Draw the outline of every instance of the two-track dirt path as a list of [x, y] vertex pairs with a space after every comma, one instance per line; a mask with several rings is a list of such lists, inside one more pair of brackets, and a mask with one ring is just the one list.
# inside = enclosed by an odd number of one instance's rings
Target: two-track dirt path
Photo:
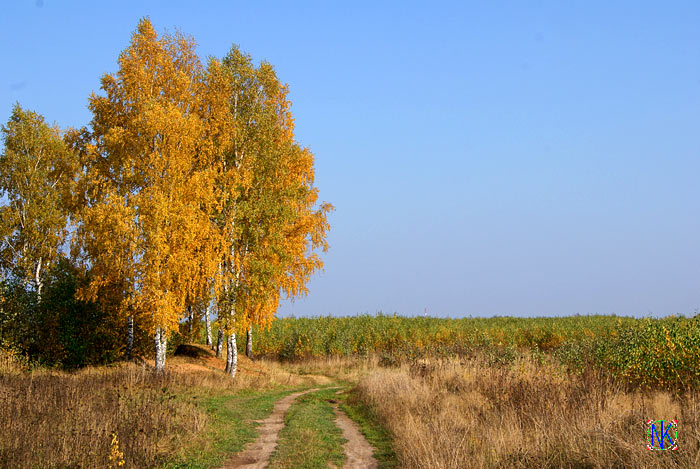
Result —
[[315, 388], [301, 392], [293, 393], [279, 400], [275, 405], [271, 414], [265, 419], [261, 421], [260, 433], [256, 441], [247, 445], [242, 452], [237, 454], [226, 463], [222, 469], [263, 469], [267, 466], [269, 459], [277, 444], [279, 431], [285, 426], [284, 421], [284, 416], [291, 405], [299, 396], [319, 390]]
[[[242, 452], [235, 455], [221, 469], [263, 469], [267, 467], [272, 453], [276, 448], [279, 432], [285, 426], [284, 417], [289, 408], [296, 399], [305, 394], [318, 391], [318, 387], [301, 392], [291, 394], [281, 399], [276, 403], [270, 416], [261, 421], [260, 434], [255, 442], [248, 444]], [[378, 465], [373, 456], [373, 449], [361, 433], [355, 423], [344, 414], [334, 403], [333, 408], [336, 415], [336, 424], [342, 431], [342, 435], [347, 441], [344, 445], [346, 461], [342, 468], [351, 469], [375, 469]]]

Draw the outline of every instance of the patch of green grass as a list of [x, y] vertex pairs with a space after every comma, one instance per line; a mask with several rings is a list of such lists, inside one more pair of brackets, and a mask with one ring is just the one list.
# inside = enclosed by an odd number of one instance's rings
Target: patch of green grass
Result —
[[280, 469], [328, 469], [330, 463], [340, 468], [345, 460], [342, 433], [335, 425], [335, 415], [328, 400], [335, 398], [336, 389], [331, 388], [300, 396], [290, 408], [285, 417], [285, 428], [280, 431], [278, 445], [270, 460], [269, 468]]
[[182, 395], [183, 399], [193, 400], [199, 406], [204, 408], [209, 418], [206, 430], [196, 437], [196, 440], [187, 442], [180, 454], [174, 455], [173, 460], [163, 466], [168, 469], [182, 468], [201, 469], [219, 467], [233, 454], [241, 451], [247, 443], [255, 440], [259, 424], [253, 421], [264, 419], [270, 415], [276, 402], [293, 391], [287, 388], [261, 392], [248, 390], [231, 393], [220, 393], [212, 395], [200, 395], [193, 393], [188, 396]]
[[378, 463], [378, 469], [393, 469], [398, 467], [398, 463], [395, 452], [393, 448], [391, 434], [380, 422], [377, 416], [351, 391], [350, 394], [342, 394], [338, 396], [341, 401], [340, 408], [360, 427], [360, 431], [374, 448], [374, 456]]

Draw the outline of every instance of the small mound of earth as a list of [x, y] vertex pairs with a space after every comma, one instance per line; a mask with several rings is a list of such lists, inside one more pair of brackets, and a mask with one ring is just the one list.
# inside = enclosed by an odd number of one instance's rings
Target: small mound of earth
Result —
[[194, 358], [204, 358], [214, 356], [213, 352], [210, 351], [204, 348], [188, 344], [179, 344], [174, 353], [175, 356], [184, 356]]

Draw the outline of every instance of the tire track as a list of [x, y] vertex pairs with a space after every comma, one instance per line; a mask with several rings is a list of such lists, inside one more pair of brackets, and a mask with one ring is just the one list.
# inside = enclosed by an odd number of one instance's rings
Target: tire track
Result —
[[358, 426], [343, 411], [338, 408], [337, 404], [331, 404], [336, 416], [336, 424], [342, 431], [342, 437], [348, 441], [343, 445], [345, 450], [346, 460], [343, 469], [377, 469], [377, 462], [373, 455], [374, 449], [360, 432]]
[[284, 421], [284, 417], [287, 411], [292, 404], [298, 397], [308, 393], [318, 391], [318, 387], [304, 391], [291, 394], [279, 400], [275, 405], [271, 414], [265, 419], [259, 422], [263, 424], [259, 427], [260, 433], [256, 441], [248, 444], [243, 451], [233, 456], [221, 469], [264, 469], [268, 465], [270, 457], [277, 444], [279, 431], [285, 426]]

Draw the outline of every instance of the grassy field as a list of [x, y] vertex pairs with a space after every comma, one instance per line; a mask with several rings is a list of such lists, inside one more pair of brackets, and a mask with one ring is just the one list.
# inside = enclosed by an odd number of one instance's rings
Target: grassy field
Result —
[[[362, 426], [363, 433], [376, 449], [375, 456], [383, 467], [456, 469], [461, 468], [623, 468], [642, 469], [657, 467], [690, 469], [700, 467], [700, 394], [696, 388], [681, 392], [635, 388], [594, 369], [572, 374], [555, 359], [523, 351], [507, 362], [494, 360], [492, 355], [479, 350], [467, 358], [425, 358], [387, 367], [378, 357], [335, 357], [301, 360], [289, 365], [295, 372], [321, 373], [357, 383], [346, 399], [356, 407], [347, 413], [362, 423], [362, 415], [370, 417], [370, 425]], [[644, 422], [649, 419], [676, 419], [679, 423], [678, 451], [647, 451]], [[380, 435], [379, 443], [372, 440], [372, 433]]]
[[295, 390], [331, 382], [323, 377], [305, 376], [290, 373], [274, 363], [256, 364], [241, 356], [239, 374], [234, 382], [222, 372], [223, 362], [204, 353], [201, 358], [171, 357], [165, 376], [156, 377], [146, 365], [124, 364], [112, 367], [90, 368], [73, 373], [45, 370], [21, 371], [4, 360], [0, 372], [0, 467], [107, 467], [123, 460], [125, 467], [209, 468], [218, 466], [256, 436], [256, 420], [265, 417], [279, 398]]
[[449, 319], [366, 315], [353, 317], [287, 318], [276, 320], [269, 329], [256, 331], [255, 342], [256, 354], [285, 360], [295, 360], [324, 357], [351, 357], [377, 355], [389, 366], [426, 357], [441, 358], [468, 357], [476, 353], [489, 355], [494, 362], [511, 362], [522, 349], [535, 354], [552, 356], [574, 373], [581, 373], [592, 367], [635, 386], [673, 390], [689, 389], [700, 385], [700, 318], [671, 317], [659, 319], [606, 316], [576, 316], [553, 318], [514, 318], [508, 317]]
[[[426, 361], [420, 368], [406, 365], [394, 368], [380, 368], [360, 380], [356, 391], [359, 399], [376, 413], [392, 434], [401, 468], [599, 468], [700, 467], [700, 400], [695, 392], [678, 397], [663, 391], [627, 391], [618, 383], [596, 373], [571, 376], [564, 373], [555, 365], [544, 364], [527, 357], [519, 357], [509, 366], [494, 366], [478, 358], [465, 361]], [[681, 451], [646, 451], [643, 422], [650, 418], [676, 419], [683, 424], [679, 436]]]
[[[269, 415], [276, 401], [292, 392], [316, 388], [320, 390], [299, 397], [290, 407], [269, 467], [343, 467], [343, 439], [335, 425], [331, 403], [336, 403], [353, 419], [373, 448], [380, 468], [595, 468], [700, 467], [700, 396], [698, 382], [697, 320], [681, 318], [647, 319], [588, 317], [519, 319], [503, 318], [454, 320], [362, 316], [354, 318], [282, 319], [255, 335], [256, 361], [240, 356], [239, 373], [234, 381], [222, 373], [223, 363], [202, 346], [190, 346], [194, 355], [169, 357], [165, 376], [155, 378], [147, 364], [122, 364], [67, 373], [43, 369], [21, 370], [11, 358], [0, 357], [0, 467], [106, 467], [215, 468], [256, 438], [258, 421]], [[679, 422], [678, 451], [652, 452], [646, 450], [645, 421], [649, 419], [675, 419]]]

